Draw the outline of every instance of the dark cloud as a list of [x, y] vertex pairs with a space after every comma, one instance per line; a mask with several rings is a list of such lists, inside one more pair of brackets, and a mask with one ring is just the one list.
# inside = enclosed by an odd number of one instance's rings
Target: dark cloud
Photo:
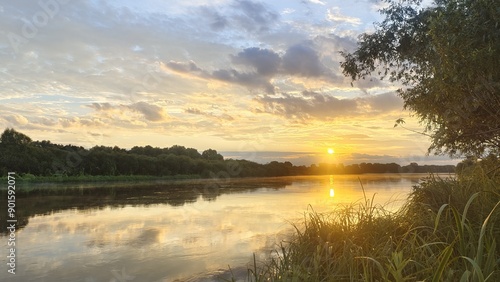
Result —
[[245, 49], [243, 51], [232, 57], [232, 62], [241, 65], [252, 66], [259, 74], [268, 76], [278, 74], [287, 74], [308, 77], [318, 77], [330, 74], [330, 70], [321, 63], [319, 56], [316, 50], [312, 47], [312, 43], [305, 42], [290, 46], [282, 57], [277, 53], [269, 49], [263, 49], [254, 47]]
[[219, 31], [225, 28], [229, 25], [229, 22], [226, 16], [225, 16], [221, 13], [213, 8], [205, 6], [200, 8], [200, 14], [203, 18], [204, 16], [208, 22], [210, 27], [215, 31]]
[[236, 22], [242, 27], [248, 31], [260, 31], [260, 32], [269, 30], [270, 26], [278, 20], [279, 14], [275, 12], [270, 10], [265, 6], [262, 3], [244, 0], [238, 0], [232, 5], [234, 8], [236, 13], [233, 17]]
[[282, 64], [284, 72], [290, 74], [294, 75], [298, 75], [308, 77], [317, 77], [325, 74], [327, 69], [324, 65], [320, 62], [319, 57], [315, 50], [305, 44], [296, 44], [298, 45], [291, 46], [286, 52], [283, 57], [283, 64]]
[[340, 99], [322, 94], [313, 92], [304, 91], [299, 97], [284, 93], [279, 97], [272, 97], [268, 96], [257, 98], [257, 101], [264, 106], [263, 112], [271, 113], [293, 119], [307, 120], [311, 118], [318, 119], [329, 119], [341, 116], [349, 115], [357, 110], [357, 104], [355, 100], [345, 99]]
[[189, 108], [184, 111], [187, 113], [197, 115], [203, 115], [204, 113], [200, 110], [196, 108]]
[[153, 228], [148, 228], [150, 229], [145, 229], [140, 232], [136, 238], [130, 241], [130, 244], [135, 247], [143, 247], [152, 244], [156, 243], [158, 241], [158, 237], [161, 233], [159, 229]]
[[247, 87], [251, 89], [259, 88], [263, 89], [268, 93], [274, 93], [274, 86], [270, 82], [268, 78], [252, 72], [248, 73], [240, 72], [236, 70], [232, 69], [227, 70], [225, 69], [221, 69], [213, 72], [212, 77], [218, 80], [222, 81], [241, 85]]
[[88, 107], [93, 109], [97, 111], [105, 111], [113, 108], [113, 106], [109, 103], [93, 103], [90, 105], [88, 105]]
[[203, 70], [202, 69], [198, 67], [194, 61], [190, 61], [186, 63], [184, 62], [169, 61], [169, 62], [165, 64], [172, 70], [186, 73], [191, 72], [200, 72]]
[[206, 6], [200, 7], [196, 13], [197, 17], [192, 19], [198, 21], [201, 19], [211, 28], [211, 30], [219, 32], [219, 31], [227, 29], [239, 32], [244, 31], [255, 34], [269, 31], [274, 25], [278, 24], [279, 13], [274, 11], [261, 2], [257, 2], [245, 0], [237, 0], [226, 6]]
[[370, 115], [372, 116], [386, 113], [395, 110], [402, 109], [402, 100], [393, 93], [388, 93], [351, 99], [339, 99], [326, 94], [308, 91], [304, 91], [300, 95], [282, 94], [278, 97], [265, 96], [256, 98], [256, 101], [262, 105], [262, 108], [257, 109], [256, 112], [273, 114], [286, 117], [286, 118], [304, 121], [311, 119], [326, 120], [330, 120], [341, 117], [350, 117]]
[[268, 49], [263, 49], [254, 47], [245, 49], [241, 52], [239, 52], [236, 56], [232, 56], [232, 61], [234, 64], [251, 66], [254, 67], [257, 72], [258, 73], [265, 76], [275, 75], [279, 70], [281, 62], [280, 56], [272, 50]]
[[189, 73], [204, 79], [214, 79], [228, 83], [235, 84], [247, 87], [250, 89], [263, 89], [267, 93], [274, 93], [274, 86], [270, 82], [269, 77], [260, 74], [256, 72], [244, 72], [233, 69], [218, 69], [211, 72], [202, 69], [197, 66], [195, 62], [191, 61], [186, 63], [171, 61], [165, 64], [170, 69], [177, 72], [185, 73]]
[[164, 119], [163, 109], [161, 107], [143, 102], [138, 102], [128, 106], [129, 108], [138, 112], [142, 113], [147, 120], [152, 121], [160, 121]]
[[267, 93], [274, 93], [276, 87], [271, 83], [271, 79], [279, 75], [289, 75], [303, 77], [313, 77], [325, 79], [332, 82], [343, 81], [331, 72], [332, 71], [322, 64], [316, 51], [311, 47], [312, 43], [303, 43], [290, 46], [282, 57], [273, 50], [255, 47], [251, 48], [247, 48], [237, 54], [231, 56], [231, 61], [234, 65], [242, 68], [243, 70], [232, 68], [214, 70], [211, 73], [198, 67], [195, 62], [191, 61], [187, 62], [179, 62], [171, 61], [166, 64], [167, 67], [174, 71], [194, 74], [201, 78], [214, 79], [247, 87], [251, 89], [262, 89]]

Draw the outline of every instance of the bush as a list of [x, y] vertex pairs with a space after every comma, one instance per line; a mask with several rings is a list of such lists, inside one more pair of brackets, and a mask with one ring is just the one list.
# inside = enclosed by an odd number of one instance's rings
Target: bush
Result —
[[432, 176], [413, 188], [405, 206], [398, 211], [392, 212], [381, 206], [373, 206], [370, 199], [347, 206], [339, 207], [331, 213], [321, 214], [311, 211], [307, 213], [301, 226], [295, 226], [296, 231], [290, 241], [281, 243], [270, 258], [249, 271], [248, 281], [462, 281], [500, 281], [500, 252], [496, 241], [500, 236], [500, 182], [497, 177], [486, 173], [483, 167], [479, 165], [466, 176], [444, 179]]

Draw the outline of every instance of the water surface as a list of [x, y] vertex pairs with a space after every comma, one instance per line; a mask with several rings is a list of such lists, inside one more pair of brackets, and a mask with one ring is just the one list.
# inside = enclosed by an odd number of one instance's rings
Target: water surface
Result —
[[6, 266], [7, 245], [6, 232], [2, 233], [0, 245], [3, 251], [0, 281], [209, 281], [212, 274], [228, 271], [228, 264], [237, 271], [245, 268], [251, 260], [253, 252], [259, 260], [265, 259], [278, 242], [292, 232], [291, 223], [299, 221], [310, 207], [319, 212], [330, 212], [336, 205], [347, 204], [361, 200], [364, 194], [370, 198], [375, 194], [375, 202], [382, 204], [391, 202], [389, 208], [396, 209], [423, 175], [411, 175], [384, 174], [380, 175], [295, 177], [227, 180], [220, 182], [203, 182], [153, 183], [134, 186], [79, 187], [67, 188], [65, 193], [31, 194], [17, 200], [19, 228], [16, 234], [17, 246], [17, 264], [16, 275], [8, 274]]

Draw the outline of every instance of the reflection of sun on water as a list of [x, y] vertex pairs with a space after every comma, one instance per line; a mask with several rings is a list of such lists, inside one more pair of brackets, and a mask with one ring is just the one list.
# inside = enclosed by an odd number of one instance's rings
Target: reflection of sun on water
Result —
[[330, 193], [330, 197], [334, 197], [334, 196], [335, 192], [334, 194], [333, 183], [333, 175], [330, 175], [329, 181]]

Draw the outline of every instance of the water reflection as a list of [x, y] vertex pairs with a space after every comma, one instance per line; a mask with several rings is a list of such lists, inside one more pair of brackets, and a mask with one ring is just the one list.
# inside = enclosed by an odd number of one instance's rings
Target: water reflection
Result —
[[[255, 252], [258, 260], [262, 260], [294, 229], [289, 222], [299, 222], [310, 204], [318, 212], [332, 211], [335, 205], [359, 200], [363, 193], [357, 176], [319, 176], [309, 177], [234, 180], [226, 182], [214, 188], [203, 183], [186, 183], [142, 185], [134, 187], [71, 187], [57, 191], [46, 190], [23, 195], [17, 202], [26, 224], [17, 234], [20, 244], [17, 255], [20, 262], [18, 272], [13, 279], [5, 273], [0, 273], [0, 281], [61, 281], [109, 281], [116, 278], [115, 273], [125, 269], [127, 275], [135, 277], [134, 281], [196, 281], [193, 276], [203, 282], [208, 273], [227, 273], [227, 265], [234, 269], [245, 269]], [[377, 194], [375, 201], [384, 202], [398, 193], [405, 195], [410, 191], [413, 178], [385, 176], [360, 176], [367, 195]], [[6, 249], [6, 240], [1, 236], [0, 247]]]
[[[16, 203], [17, 229], [23, 229], [29, 222], [30, 217], [37, 215], [48, 215], [61, 211], [74, 209], [86, 212], [108, 208], [119, 209], [129, 206], [145, 206], [165, 204], [177, 207], [187, 204], [192, 204], [198, 201], [214, 201], [220, 196], [224, 194], [240, 193], [245, 191], [250, 192], [263, 187], [274, 189], [281, 189], [292, 183], [286, 179], [270, 179], [264, 180], [247, 179], [247, 181], [240, 179], [222, 182], [210, 181], [184, 181], [157, 183], [145, 183], [137, 185], [130, 185], [130, 183], [115, 184], [105, 184], [77, 185], [65, 184], [35, 185], [27, 189], [18, 190], [16, 196]], [[6, 220], [1, 220], [0, 225], [1, 230], [0, 234], [4, 235], [8, 234]], [[6, 190], [0, 190], [0, 198], [7, 198]], [[6, 218], [7, 209], [2, 209], [1, 214]]]
[[330, 175], [329, 182], [329, 188], [330, 188], [329, 192], [330, 190], [329, 194], [331, 198], [333, 198], [335, 194], [334, 189], [333, 179], [333, 175]]

